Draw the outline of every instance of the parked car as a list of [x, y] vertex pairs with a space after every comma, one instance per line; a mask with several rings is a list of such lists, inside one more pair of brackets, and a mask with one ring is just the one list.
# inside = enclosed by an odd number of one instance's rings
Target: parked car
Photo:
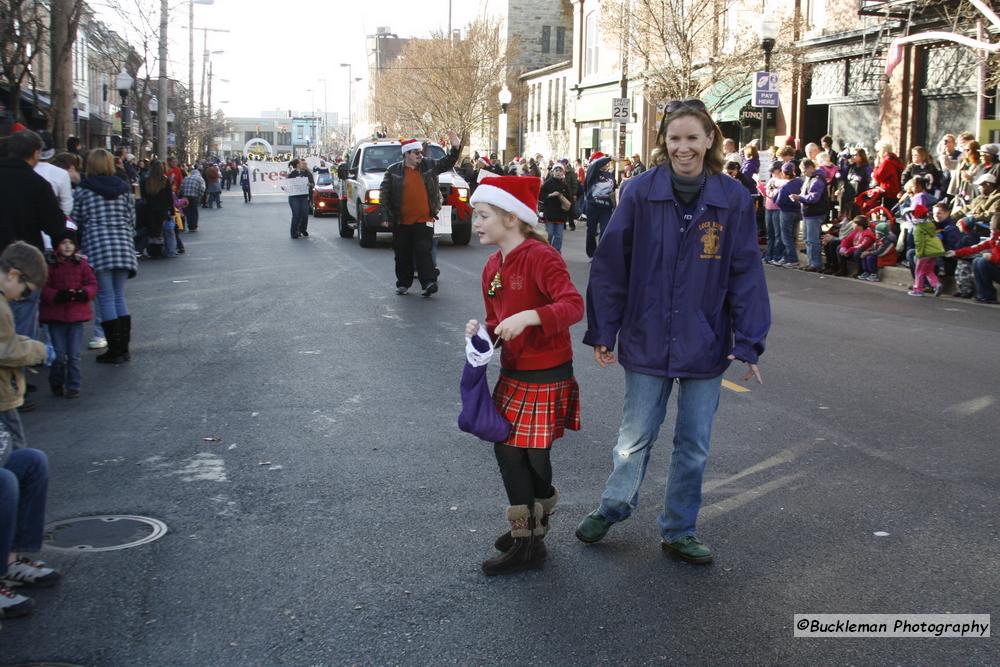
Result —
[[[400, 141], [384, 139], [361, 142], [353, 150], [349, 161], [338, 166], [338, 177], [340, 181], [340, 201], [339, 230], [342, 238], [351, 238], [357, 228], [360, 246], [365, 247], [374, 247], [378, 233], [393, 233], [380, 207], [380, 189], [382, 180], [388, 167], [402, 160]], [[454, 169], [439, 175], [439, 182], [442, 194], [442, 201], [446, 206], [451, 198], [464, 206], [451, 206], [451, 238], [455, 245], [467, 245], [471, 238], [471, 210], [467, 205], [469, 194], [468, 183]], [[428, 142], [425, 155], [435, 161], [446, 156], [445, 149], [438, 144]]]
[[340, 197], [339, 190], [333, 177], [328, 173], [317, 174], [311, 200], [311, 212], [313, 216], [336, 215], [339, 211]]

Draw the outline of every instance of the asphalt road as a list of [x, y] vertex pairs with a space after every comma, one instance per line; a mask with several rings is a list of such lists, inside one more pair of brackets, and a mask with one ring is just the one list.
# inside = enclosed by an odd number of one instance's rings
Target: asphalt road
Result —
[[[133, 362], [119, 367], [100, 367], [86, 354], [82, 400], [66, 401], [38, 392], [39, 411], [23, 416], [30, 443], [49, 452], [52, 470], [48, 520], [116, 512], [164, 520], [170, 532], [155, 543], [117, 552], [43, 555], [65, 572], [60, 586], [37, 592], [34, 616], [2, 622], [0, 665], [53, 660], [82, 665], [612, 665], [999, 664], [1000, 644], [994, 639], [795, 639], [794, 613], [991, 613], [999, 619], [1000, 555], [997, 412], [1000, 401], [1000, 310], [948, 298], [912, 299], [897, 289], [767, 267], [775, 323], [760, 367], [766, 383], [742, 394], [726, 388], [716, 423], [699, 534], [717, 552], [714, 566], [696, 567], [669, 558], [660, 550], [657, 526], [670, 447], [668, 436], [655, 447], [637, 515], [614, 527], [604, 542], [586, 547], [573, 537], [574, 526], [600, 499], [621, 414], [623, 379], [621, 368], [598, 369], [581, 341], [585, 325], [574, 326], [584, 428], [560, 441], [552, 454], [562, 500], [547, 542], [551, 556], [541, 572], [487, 579], [478, 570], [503, 526], [505, 499], [490, 447], [456, 430], [464, 321], [483, 314], [478, 279], [489, 248], [440, 246], [441, 292], [430, 300], [396, 295], [388, 239], [370, 250], [338, 237], [335, 218], [311, 220], [309, 239], [288, 239], [289, 207], [281, 200], [260, 198], [250, 205], [227, 195], [222, 211], [203, 211], [199, 234], [186, 237], [187, 254], [175, 260], [145, 262], [127, 290], [134, 321]], [[582, 232], [567, 233], [564, 253], [580, 291], [588, 279]], [[741, 369], [734, 366], [726, 377], [738, 386]]]

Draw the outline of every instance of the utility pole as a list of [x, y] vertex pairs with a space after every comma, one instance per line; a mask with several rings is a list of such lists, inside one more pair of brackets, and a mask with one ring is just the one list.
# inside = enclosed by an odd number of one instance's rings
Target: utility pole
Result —
[[168, 0], [161, 0], [160, 15], [159, 56], [158, 103], [157, 134], [160, 160], [164, 160], [168, 156], [167, 133], [167, 118], [169, 110], [168, 95], [167, 63], [168, 49], [167, 37], [168, 21]]
[[[627, 2], [623, 4], [623, 14], [622, 21], [624, 28], [622, 40], [621, 52], [622, 66], [621, 64], [620, 96], [624, 99], [628, 99], [628, 39], [630, 23], [630, 15], [631, 3]], [[622, 161], [626, 159], [626, 123], [622, 122], [619, 126], [618, 149], [618, 157], [615, 168], [616, 180], [620, 181], [620, 177], [622, 169]]]

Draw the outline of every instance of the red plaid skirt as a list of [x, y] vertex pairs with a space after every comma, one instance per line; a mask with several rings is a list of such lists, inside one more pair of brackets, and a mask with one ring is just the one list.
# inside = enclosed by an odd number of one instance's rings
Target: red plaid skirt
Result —
[[531, 383], [520, 381], [501, 375], [494, 389], [493, 398], [499, 411], [512, 425], [511, 434], [502, 444], [523, 448], [549, 449], [555, 440], [563, 436], [565, 429], [580, 430], [579, 388], [575, 378], [549, 383]]

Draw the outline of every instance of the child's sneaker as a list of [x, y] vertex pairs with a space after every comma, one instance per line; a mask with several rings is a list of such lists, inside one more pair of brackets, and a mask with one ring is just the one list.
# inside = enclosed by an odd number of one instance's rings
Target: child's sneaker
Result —
[[874, 273], [875, 274], [869, 274], [869, 276], [867, 280], [871, 282], [880, 282], [880, 278], [878, 274]]
[[0, 583], [0, 618], [14, 618], [30, 614], [34, 606], [34, 601], [27, 597], [16, 593], [6, 586]]
[[855, 277], [860, 280], [867, 281], [870, 274], [868, 273], [863, 273]]
[[922, 291], [918, 290], [911, 290], [907, 292], [908, 295], [918, 297], [923, 297], [924, 295]]
[[42, 561], [33, 561], [26, 557], [22, 557], [8, 565], [7, 573], [1, 577], [8, 582], [38, 587], [47, 587], [56, 584], [62, 576], [59, 572], [49, 567]]
[[94, 336], [88, 343], [88, 349], [92, 350], [105, 349], [108, 345], [106, 338], [102, 337], [98, 337]]

